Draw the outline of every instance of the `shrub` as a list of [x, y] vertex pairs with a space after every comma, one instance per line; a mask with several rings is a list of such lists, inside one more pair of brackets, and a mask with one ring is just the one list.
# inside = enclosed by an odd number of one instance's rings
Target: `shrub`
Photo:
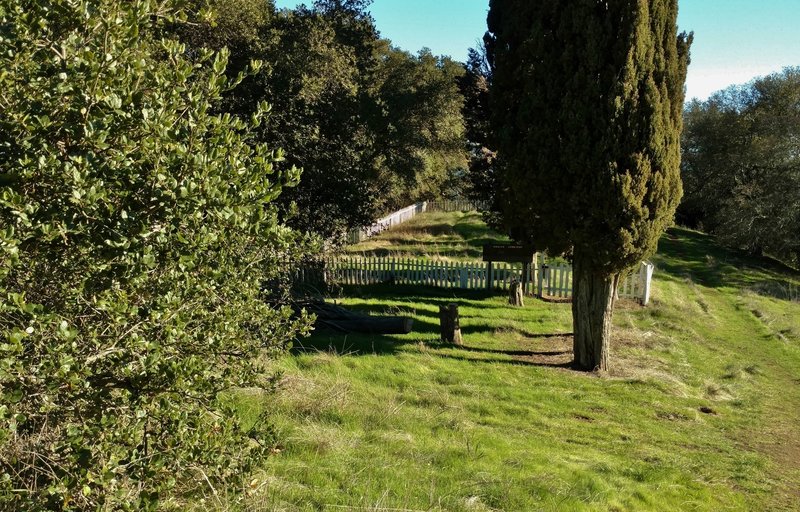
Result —
[[165, 494], [196, 489], [243, 477], [259, 448], [257, 432], [244, 432], [232, 412], [217, 400], [220, 393], [236, 387], [263, 385], [266, 378], [256, 362], [264, 349], [278, 350], [307, 324], [290, 319], [289, 312], [266, 304], [263, 287], [293, 250], [297, 236], [278, 224], [271, 204], [283, 187], [297, 182], [298, 170], [277, 171], [281, 153], [252, 142], [249, 134], [267, 107], [247, 121], [214, 110], [220, 95], [238, 81], [225, 79], [226, 52], [187, 52], [179, 43], [159, 37], [165, 24], [180, 23], [184, 16], [173, 2], [106, 0], [53, 0], [46, 2], [0, 0], [0, 361], [0, 510], [154, 510]]

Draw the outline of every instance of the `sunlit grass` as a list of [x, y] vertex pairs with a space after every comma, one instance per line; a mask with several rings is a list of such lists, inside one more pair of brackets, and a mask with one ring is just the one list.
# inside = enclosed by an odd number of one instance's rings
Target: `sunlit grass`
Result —
[[478, 212], [436, 212], [420, 215], [375, 237], [346, 248], [348, 254], [370, 257], [377, 256], [402, 257], [422, 257], [432, 259], [457, 260], [476, 260], [481, 258], [483, 244], [488, 243], [507, 242], [508, 238], [487, 228]]
[[[657, 258], [653, 304], [646, 309], [623, 301], [616, 310], [611, 372], [601, 376], [570, 371], [571, 306], [527, 299], [525, 308], [509, 308], [504, 296], [483, 292], [395, 286], [345, 288], [338, 302], [357, 311], [414, 317], [416, 329], [408, 336], [341, 335], [321, 332], [297, 344], [291, 355], [272, 364], [282, 375], [277, 394], [267, 395], [240, 394], [239, 405], [245, 421], [269, 410], [275, 449], [257, 476], [258, 488], [242, 506], [244, 510], [440, 510], [444, 511], [611, 510], [791, 510], [797, 506], [796, 489], [800, 488], [800, 454], [795, 447], [800, 436], [800, 303], [779, 291], [800, 284], [797, 273], [767, 260], [753, 260], [718, 247], [706, 235], [678, 229], [667, 235]], [[465, 341], [463, 348], [438, 342], [438, 306], [451, 302], [459, 304]], [[419, 217], [414, 221], [439, 226], [444, 219]], [[418, 238], [410, 235], [404, 251]], [[484, 236], [475, 230], [470, 241]]]

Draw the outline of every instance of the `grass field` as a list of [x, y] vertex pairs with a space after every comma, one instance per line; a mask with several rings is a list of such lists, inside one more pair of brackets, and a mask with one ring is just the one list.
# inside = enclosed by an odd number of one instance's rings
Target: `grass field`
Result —
[[[338, 335], [319, 333], [297, 344], [292, 354], [272, 364], [282, 375], [276, 394], [242, 393], [237, 404], [244, 421], [253, 421], [264, 410], [271, 411], [274, 449], [259, 475], [245, 510], [485, 511], [800, 510], [800, 275], [769, 260], [757, 260], [717, 247], [710, 237], [678, 228], [664, 236], [657, 256], [653, 304], [646, 308], [624, 302], [616, 309], [611, 372], [604, 376], [571, 371], [570, 306], [527, 299], [525, 308], [510, 309], [503, 294], [381, 286], [345, 289], [339, 303], [360, 311], [409, 315], [415, 319], [415, 333], [405, 336]], [[481, 241], [495, 238], [472, 213], [424, 215], [377, 240], [362, 244], [358, 250], [474, 259]], [[460, 304], [465, 347], [446, 346], [438, 342], [437, 306], [450, 302]]]
[[483, 244], [508, 241], [507, 237], [488, 229], [477, 212], [454, 212], [450, 213], [437, 212], [420, 215], [377, 236], [346, 248], [346, 252], [351, 255], [375, 256], [418, 257], [464, 261], [465, 260], [477, 260], [481, 258]]

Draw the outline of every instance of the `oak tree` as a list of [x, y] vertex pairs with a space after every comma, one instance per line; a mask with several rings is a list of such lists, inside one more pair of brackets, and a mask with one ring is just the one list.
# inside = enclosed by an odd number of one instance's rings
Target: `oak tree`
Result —
[[682, 173], [686, 194], [678, 210], [678, 221], [714, 233], [722, 242], [755, 254], [767, 253], [796, 266], [800, 263], [800, 134], [800, 68], [791, 67], [741, 86], [733, 86], [714, 94], [704, 102], [692, 101], [684, 112], [686, 128], [683, 139]]

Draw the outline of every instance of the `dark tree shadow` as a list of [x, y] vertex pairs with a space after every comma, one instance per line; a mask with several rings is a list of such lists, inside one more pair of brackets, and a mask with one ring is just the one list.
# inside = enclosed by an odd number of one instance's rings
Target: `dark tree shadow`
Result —
[[540, 356], [557, 356], [571, 353], [571, 350], [543, 351], [511, 350], [495, 349], [481, 348], [463, 345], [455, 347], [462, 351], [470, 352], [515, 356], [531, 357]]
[[574, 369], [574, 365], [573, 361], [565, 362], [556, 362], [532, 361], [517, 359], [485, 358], [471, 358], [461, 355], [449, 353], [435, 352], [430, 352], [433, 356], [445, 359], [457, 360], [477, 364], [502, 364], [512, 366], [523, 366], [549, 368], [553, 368]]
[[331, 331], [325, 331], [317, 330], [308, 338], [296, 341], [291, 349], [291, 354], [304, 354], [326, 352], [344, 356], [375, 355], [389, 355], [396, 354], [402, 346], [410, 344], [412, 341], [404, 341], [389, 336], [354, 333], [355, 334], [344, 334]]
[[[455, 303], [460, 306], [481, 309], [493, 309], [498, 307], [497, 305], [479, 303], [490, 298], [506, 296], [507, 291], [501, 290], [445, 288], [430, 286], [382, 283], [370, 285], [345, 285], [341, 286], [342, 296], [355, 299], [377, 299], [390, 301], [395, 300], [404, 302], [427, 303], [436, 304]], [[473, 301], [478, 303], [471, 303], [467, 301]]]
[[[438, 341], [440, 332], [438, 306], [454, 303], [463, 309], [507, 310], [509, 306], [502, 302], [487, 300], [506, 295], [504, 291], [442, 289], [438, 288], [384, 284], [367, 286], [349, 286], [344, 288], [345, 295], [351, 298], [345, 308], [352, 311], [378, 316], [407, 316], [415, 318], [411, 335], [387, 335], [363, 333], [345, 334], [331, 330], [318, 329], [308, 338], [297, 341], [291, 351], [296, 354], [327, 352], [344, 356], [393, 355], [399, 352], [413, 350], [411, 346], [423, 343], [428, 354], [438, 357], [457, 359], [477, 364], [496, 363], [512, 365], [563, 368], [571, 368], [571, 350], [567, 350], [565, 340], [572, 333], [538, 333], [512, 326], [504, 327], [491, 327], [485, 324], [486, 316], [492, 317], [492, 311], [480, 314], [471, 322], [462, 323], [462, 333], [467, 341], [476, 334], [498, 335], [498, 343], [489, 343], [485, 346], [447, 344]], [[383, 301], [397, 305], [375, 304], [374, 300]], [[532, 347], [531, 340], [542, 340]], [[461, 315], [465, 320], [473, 316]], [[558, 343], [548, 343], [549, 338]], [[512, 336], [515, 340], [505, 340]]]
[[[551, 362], [545, 361], [549, 357], [567, 356], [572, 351], [535, 351], [490, 349], [441, 343], [429, 344], [427, 354], [435, 357], [462, 361], [477, 364], [500, 364], [516, 366], [529, 366], [573, 369], [573, 361], [557, 361]], [[310, 338], [296, 343], [290, 352], [297, 354], [311, 354], [320, 352], [333, 353], [340, 356], [353, 357], [367, 355], [393, 355], [398, 353], [402, 347], [413, 343], [383, 336], [355, 335], [338, 335], [326, 336], [322, 334], [317, 334]], [[499, 357], [467, 357], [471, 354], [495, 355]], [[536, 358], [533, 360], [518, 359], [521, 357]]]

